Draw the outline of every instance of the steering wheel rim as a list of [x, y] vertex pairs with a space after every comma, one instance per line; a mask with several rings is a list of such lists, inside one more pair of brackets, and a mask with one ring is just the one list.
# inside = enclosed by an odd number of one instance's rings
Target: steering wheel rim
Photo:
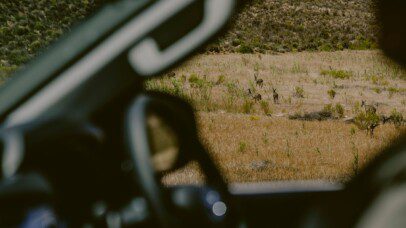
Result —
[[[168, 205], [165, 202], [162, 187], [156, 179], [150, 157], [150, 149], [147, 131], [147, 116], [148, 110], [154, 110], [162, 117], [168, 121], [174, 129], [176, 134], [182, 141], [180, 144], [180, 150], [187, 150], [190, 154], [186, 154], [191, 161], [193, 160], [197, 161], [206, 177], [207, 184], [213, 187], [221, 195], [221, 199], [225, 201], [228, 207], [225, 219], [225, 224], [229, 226], [238, 220], [233, 221], [228, 218], [232, 217], [230, 211], [235, 215], [237, 210], [235, 206], [232, 202], [231, 197], [228, 191], [227, 185], [216, 166], [206, 152], [197, 135], [195, 119], [193, 113], [193, 109], [186, 103], [177, 98], [176, 101], [171, 100], [169, 95], [165, 95], [165, 98], [157, 96], [145, 95], [140, 95], [135, 98], [125, 116], [125, 141], [129, 156], [133, 165], [132, 170], [134, 181], [138, 182], [143, 193], [157, 217], [159, 222], [162, 227], [172, 227], [176, 221], [169, 211]], [[173, 124], [175, 120], [182, 120], [177, 122]], [[232, 210], [228, 210], [231, 206]]]

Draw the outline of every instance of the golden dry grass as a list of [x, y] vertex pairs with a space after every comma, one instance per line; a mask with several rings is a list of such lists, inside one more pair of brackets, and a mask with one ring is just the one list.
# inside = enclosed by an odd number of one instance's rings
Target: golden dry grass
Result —
[[[317, 121], [309, 122], [259, 116], [223, 113], [205, 113], [199, 113], [199, 123], [201, 136], [214, 159], [221, 169], [229, 182], [249, 182], [283, 180], [300, 180], [321, 179], [333, 182], [337, 181], [342, 182], [346, 181], [370, 161], [400, 133], [401, 129], [397, 129], [392, 125], [385, 125], [377, 128], [374, 137], [370, 137], [350, 124], [339, 121]], [[197, 183], [202, 180], [195, 165], [186, 168], [165, 178], [167, 183]]]
[[[339, 52], [310, 52], [275, 55], [247, 55], [235, 54], [213, 55], [201, 55], [191, 60], [175, 71], [177, 76], [171, 79], [162, 79], [149, 84], [149, 88], [161, 88], [165, 84], [171, 90], [174, 79], [178, 81], [181, 93], [193, 102], [197, 110], [207, 111], [218, 110], [224, 110], [228, 112], [241, 112], [243, 105], [246, 101], [248, 88], [254, 88], [256, 92], [261, 94], [263, 99], [269, 102], [270, 110], [274, 113], [292, 114], [298, 112], [306, 112], [320, 110], [327, 104], [334, 103], [343, 104], [346, 115], [352, 115], [352, 108], [362, 100], [378, 104], [378, 113], [389, 114], [394, 107], [402, 113], [406, 113], [406, 73], [397, 66], [386, 59], [377, 51], [343, 51]], [[224, 76], [224, 82], [218, 85], [193, 88], [186, 80], [193, 74], [211, 83], [216, 83], [220, 76]], [[324, 71], [331, 69], [349, 71], [353, 76], [349, 79], [343, 80], [320, 74]], [[265, 86], [261, 88], [254, 87], [253, 77], [256, 68], [260, 76], [264, 81]], [[272, 98], [272, 88], [276, 88], [280, 96], [281, 105], [273, 105]], [[303, 87], [305, 99], [298, 99], [293, 96], [294, 87]], [[327, 93], [331, 89], [335, 90], [338, 95], [332, 100]], [[257, 105], [252, 108], [252, 112], [262, 113], [261, 108]]]
[[[379, 114], [388, 114], [394, 109], [405, 115], [406, 87], [405, 72], [382, 56], [379, 51], [344, 51], [340, 52], [299, 53], [275, 55], [200, 55], [177, 69], [175, 77], [160, 79], [148, 82], [147, 88], [164, 90], [184, 97], [192, 102], [197, 110], [201, 137], [229, 182], [255, 182], [259, 181], [319, 179], [344, 182], [361, 169], [406, 128], [397, 128], [393, 125], [382, 125], [376, 128], [374, 137], [367, 136], [365, 132], [357, 129], [355, 125], [345, 123], [341, 120], [321, 121], [298, 121], [286, 119], [286, 115], [300, 112], [319, 111], [327, 104], [342, 104], [345, 109], [345, 115], [354, 116], [354, 107], [363, 100], [377, 105]], [[165, 183], [198, 183], [202, 178], [195, 170], [196, 165], [190, 165], [184, 169], [165, 177]], [[246, 92], [249, 87], [261, 94], [272, 115], [267, 116], [260, 102], [254, 102]], [[321, 73], [332, 69], [348, 71], [352, 76], [348, 79], [338, 79]], [[256, 70], [265, 83], [264, 89], [253, 85], [253, 75]], [[277, 88], [281, 98], [281, 104], [273, 104], [271, 87]], [[293, 98], [293, 91], [296, 86], [303, 87], [305, 98]], [[332, 100], [327, 92], [333, 88], [338, 94]], [[191, 76], [201, 80], [196, 83], [190, 81]], [[243, 105], [247, 103], [251, 104], [247, 111]], [[381, 88], [380, 93], [376, 92], [376, 88]], [[394, 93], [390, 88], [396, 88]]]
[[[388, 125], [377, 128], [376, 133], [373, 139], [357, 129], [353, 134], [353, 126], [342, 122], [334, 121], [309, 122], [289, 120], [281, 118], [270, 118], [262, 116], [257, 119], [244, 115], [202, 113], [199, 118], [201, 125], [201, 134], [211, 153], [222, 169], [230, 182], [246, 182], [253, 181], [323, 179], [333, 181], [341, 181], [346, 180], [356, 171], [357, 167], [361, 168], [367, 163], [400, 132], [393, 126]], [[243, 144], [247, 145], [245, 149], [241, 150]], [[354, 157], [358, 155], [358, 162]]]

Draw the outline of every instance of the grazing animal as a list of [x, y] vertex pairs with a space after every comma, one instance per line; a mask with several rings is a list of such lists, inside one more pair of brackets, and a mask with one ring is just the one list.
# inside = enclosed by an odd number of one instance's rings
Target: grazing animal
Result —
[[380, 124], [378, 123], [372, 123], [368, 125], [367, 128], [367, 134], [368, 132], [371, 137], [374, 135], [374, 129]]
[[273, 89], [272, 87], [273, 91], [273, 99], [275, 104], [278, 104], [279, 102], [279, 95], [274, 87]]
[[382, 124], [390, 123], [392, 120], [393, 119], [389, 116], [381, 115], [380, 118], [380, 122], [381, 120]]
[[366, 104], [366, 101], [363, 100], [361, 104], [361, 107], [364, 107], [365, 112], [368, 113], [372, 114], [376, 114], [376, 110], [377, 111], [375, 106]]
[[259, 79], [258, 77], [258, 73], [257, 72], [255, 73], [254, 74], [255, 81], [258, 86], [262, 88], [263, 86], [263, 81], [264, 83], [263, 79]]
[[259, 101], [263, 99], [262, 98], [261, 94], [257, 93], [259, 94], [254, 95], [253, 98], [255, 101]]
[[166, 75], [169, 77], [175, 77], [176, 75], [176, 73], [174, 72], [170, 72]]
[[255, 101], [258, 101], [262, 100], [262, 95], [258, 93], [256, 94], [255, 94], [250, 90], [252, 89], [248, 89], [248, 95], [252, 97]]

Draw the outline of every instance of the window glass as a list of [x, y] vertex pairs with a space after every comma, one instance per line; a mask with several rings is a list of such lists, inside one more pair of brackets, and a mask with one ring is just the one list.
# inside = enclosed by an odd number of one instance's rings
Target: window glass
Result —
[[[345, 182], [357, 173], [397, 136], [405, 130], [404, 117], [406, 113], [406, 72], [389, 60], [377, 49], [379, 24], [375, 22], [373, 1], [348, 0], [344, 1], [327, 0], [323, 1], [254, 1], [236, 17], [230, 31], [191, 60], [160, 78], [147, 81], [146, 88], [174, 94], [191, 102], [196, 111], [201, 139], [229, 182], [256, 182], [280, 180], [310, 180], [319, 179], [335, 182]], [[105, 1], [65, 1], [44, 0], [40, 1], [4, 1], [0, 3], [0, 81], [7, 79], [15, 69], [22, 66], [80, 20], [93, 13]], [[178, 171], [168, 174], [163, 181], [168, 184], [197, 183], [202, 180], [197, 165], [193, 163]]]
[[[237, 18], [231, 31], [201, 54], [162, 78], [147, 82], [147, 89], [164, 91], [189, 100], [197, 112], [201, 138], [229, 182], [257, 182], [281, 180], [323, 180], [331, 182], [345, 182], [355, 175], [405, 129], [403, 117], [406, 113], [406, 72], [385, 57], [377, 48], [377, 33], [379, 29], [374, 17], [372, 1], [324, 1], [316, 4], [312, 1], [293, 2], [289, 1], [258, 1], [248, 7]], [[193, 170], [188, 177], [186, 168], [181, 174], [184, 182], [186, 177], [193, 183], [195, 176]]]

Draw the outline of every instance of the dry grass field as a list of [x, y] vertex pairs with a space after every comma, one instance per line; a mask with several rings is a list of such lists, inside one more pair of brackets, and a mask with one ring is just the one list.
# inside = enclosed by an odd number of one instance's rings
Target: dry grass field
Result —
[[[224, 172], [229, 182], [254, 182], [258, 181], [319, 179], [344, 182], [361, 169], [398, 135], [405, 130], [404, 123], [399, 126], [392, 124], [379, 124], [372, 137], [355, 125], [344, 121], [363, 109], [360, 105], [362, 100], [376, 107], [378, 115], [389, 116], [394, 113], [404, 117], [406, 110], [406, 73], [385, 58], [377, 51], [343, 51], [341, 52], [309, 52], [274, 55], [248, 55], [234, 54], [198, 56], [177, 69], [169, 76], [147, 82], [147, 89], [164, 91], [178, 95], [192, 102], [197, 111], [201, 137], [218, 164]], [[198, 182], [199, 178], [192, 166], [166, 177], [165, 181], [169, 183]], [[325, 121], [311, 121], [293, 120], [288, 117], [327, 109], [332, 110], [335, 116]], [[279, 96], [279, 102], [274, 103], [272, 87], [276, 89]], [[263, 86], [257, 85], [254, 79], [254, 74], [258, 74], [258, 78], [263, 80]], [[261, 94], [261, 100], [255, 101], [252, 97], [257, 94]], [[338, 106], [342, 107], [341, 111], [335, 109]], [[254, 93], [249, 95], [248, 88]]]

